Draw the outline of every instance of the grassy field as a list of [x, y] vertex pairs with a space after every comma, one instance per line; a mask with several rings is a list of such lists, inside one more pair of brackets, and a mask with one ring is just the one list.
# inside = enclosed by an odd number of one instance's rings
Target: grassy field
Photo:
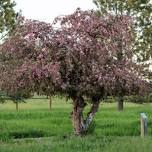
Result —
[[[0, 105], [0, 152], [137, 152], [152, 152], [152, 143], [151, 145], [152, 137], [152, 105], [148, 104], [138, 105], [126, 103], [125, 106], [124, 112], [116, 112], [116, 103], [109, 104], [101, 103], [99, 112], [96, 115], [95, 120], [90, 129], [88, 135], [80, 138], [73, 135], [70, 113], [73, 105], [69, 102], [65, 102], [65, 99], [53, 98], [52, 111], [49, 110], [49, 106], [48, 99], [33, 99], [27, 100], [27, 103], [23, 103], [19, 104], [19, 110], [17, 113], [15, 110], [15, 105], [11, 102], [6, 103]], [[148, 117], [148, 136], [144, 138], [140, 137], [140, 112], [145, 112]], [[89, 107], [87, 107], [86, 110], [87, 111]]]

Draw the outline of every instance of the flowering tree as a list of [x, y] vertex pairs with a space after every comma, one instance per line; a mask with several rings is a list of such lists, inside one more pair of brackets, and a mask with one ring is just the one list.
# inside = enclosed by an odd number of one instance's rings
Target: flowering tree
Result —
[[[138, 94], [146, 92], [147, 85], [143, 78], [142, 74], [140, 72], [140, 68], [132, 60], [133, 55], [132, 48], [131, 19], [127, 16], [117, 16], [117, 17], [110, 15], [102, 17], [97, 16], [95, 12], [91, 11], [82, 11], [78, 9], [71, 15], [56, 18], [53, 25], [47, 24], [43, 22], [21, 19], [13, 35], [5, 41], [5, 42], [1, 47], [1, 58], [2, 62], [1, 67], [2, 74], [1, 75], [1, 88], [6, 89], [9, 91], [23, 90], [29, 92], [41, 92], [47, 95], [57, 94], [58, 93], [63, 94], [71, 98], [73, 102], [72, 122], [76, 134], [81, 135], [87, 131], [94, 116], [98, 109], [100, 103], [100, 99], [106, 94], [118, 96], [122, 94], [128, 95], [129, 94]], [[90, 98], [89, 102], [92, 106], [85, 119], [83, 117], [83, 111], [88, 101], [86, 101], [84, 97]], [[58, 26], [57, 30], [54, 26]], [[121, 53], [123, 49], [123, 55]]]
[[[47, 24], [42, 22], [30, 20], [27, 20], [22, 17], [18, 17], [18, 23], [15, 30], [9, 38], [5, 40], [5, 41], [1, 47], [1, 72], [1, 88], [6, 91], [8, 95], [21, 97], [24, 92], [25, 95], [25, 92], [30, 95], [30, 92], [35, 92], [35, 91], [39, 94], [43, 94], [50, 95], [50, 93], [54, 92], [53, 87], [50, 88], [51, 84], [49, 81], [51, 81], [49, 75], [51, 74], [52, 78], [57, 78], [56, 75], [52, 75], [53, 69], [57, 66], [50, 62], [51, 58], [48, 54], [48, 50], [44, 43], [42, 42], [45, 41], [49, 37], [48, 33], [52, 34], [52, 29], [50, 28], [50, 24]], [[41, 38], [41, 43], [40, 41]], [[47, 60], [46, 58], [47, 55]]]

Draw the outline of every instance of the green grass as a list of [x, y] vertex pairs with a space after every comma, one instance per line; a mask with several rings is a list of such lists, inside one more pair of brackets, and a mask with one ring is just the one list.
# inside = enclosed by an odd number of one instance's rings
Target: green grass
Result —
[[[23, 103], [19, 104], [19, 110], [17, 113], [15, 110], [15, 105], [11, 102], [6, 103], [0, 105], [0, 152], [64, 152], [106, 152], [151, 152], [152, 146], [151, 142], [152, 140], [151, 133], [152, 135], [152, 105], [150, 104], [137, 105], [129, 103], [125, 103], [125, 108], [123, 112], [117, 112], [115, 103], [106, 104], [101, 103], [99, 112], [97, 113], [94, 121], [87, 136], [81, 137], [77, 137], [73, 135], [72, 126], [70, 115], [72, 109], [72, 105], [69, 100], [69, 102], [65, 102], [65, 99], [57, 98], [53, 98], [52, 111], [49, 110], [49, 106], [48, 99], [31, 99], [27, 100], [27, 103]], [[145, 112], [148, 117], [148, 136], [142, 139], [140, 136], [140, 112]], [[86, 109], [86, 113], [89, 107], [89, 105]]]

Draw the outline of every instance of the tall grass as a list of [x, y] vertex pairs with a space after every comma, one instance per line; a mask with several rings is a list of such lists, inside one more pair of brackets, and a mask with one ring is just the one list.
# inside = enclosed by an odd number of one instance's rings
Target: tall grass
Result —
[[[73, 134], [72, 125], [70, 115], [72, 109], [72, 105], [70, 102], [66, 103], [64, 97], [63, 99], [55, 97], [53, 98], [52, 111], [49, 110], [49, 103], [48, 99], [32, 99], [28, 100], [24, 103], [19, 104], [19, 111], [17, 112], [15, 111], [14, 104], [10, 102], [0, 105], [0, 152], [51, 152], [49, 151], [58, 152], [77, 152], [86, 152], [84, 151], [95, 152], [101, 151], [108, 152], [137, 152], [151, 152], [152, 146], [151, 142], [152, 138], [151, 136], [152, 130], [152, 105], [150, 104], [137, 105], [126, 102], [124, 112], [116, 112], [116, 104], [114, 103], [105, 104], [101, 103], [100, 108], [98, 112], [87, 136], [81, 137], [75, 137]], [[141, 139], [140, 134], [140, 116], [139, 118], [141, 112], [145, 112], [148, 117], [148, 137]], [[89, 110], [89, 105], [86, 109], [85, 113]]]

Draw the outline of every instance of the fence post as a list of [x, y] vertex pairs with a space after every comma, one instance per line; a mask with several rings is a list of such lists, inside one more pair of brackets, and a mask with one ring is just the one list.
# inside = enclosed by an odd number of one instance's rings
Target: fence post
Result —
[[141, 137], [143, 137], [147, 135], [147, 115], [146, 117], [145, 113], [140, 113], [141, 129]]

